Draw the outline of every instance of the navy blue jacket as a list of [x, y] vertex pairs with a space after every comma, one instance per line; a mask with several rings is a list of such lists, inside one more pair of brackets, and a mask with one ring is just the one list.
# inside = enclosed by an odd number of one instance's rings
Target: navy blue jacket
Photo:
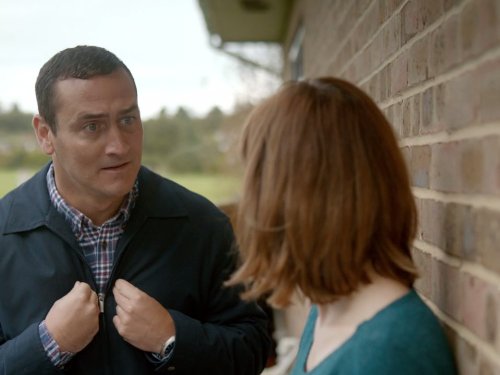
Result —
[[[100, 319], [100, 330], [91, 343], [68, 363], [63, 370], [56, 369], [46, 355], [38, 334], [38, 325], [45, 317], [54, 302], [69, 292], [77, 280], [87, 282], [95, 289], [93, 277], [69, 225], [50, 203], [46, 183], [47, 166], [32, 178], [0, 200], [0, 375], [45, 374], [112, 374], [117, 375], [162, 373], [183, 374], [258, 374], [263, 369], [269, 346], [265, 317], [255, 304], [245, 303], [240, 300], [235, 289], [221, 286], [234, 266], [233, 239], [232, 230], [226, 216], [204, 198], [142, 167], [139, 174], [139, 195], [127, 226], [118, 243], [112, 272], [104, 301], [105, 307]], [[169, 310], [175, 322], [176, 330], [176, 344], [173, 356], [167, 364], [156, 368], [146, 357], [145, 353], [126, 343], [119, 335], [112, 322], [116, 305], [111, 290], [117, 278], [123, 278], [153, 297]]]

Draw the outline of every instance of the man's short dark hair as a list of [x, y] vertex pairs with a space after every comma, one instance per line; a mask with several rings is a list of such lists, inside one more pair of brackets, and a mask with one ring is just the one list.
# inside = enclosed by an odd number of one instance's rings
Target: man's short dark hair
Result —
[[70, 78], [89, 79], [96, 76], [109, 74], [121, 68], [125, 70], [130, 76], [136, 90], [135, 81], [130, 71], [124, 63], [115, 55], [109, 51], [103, 48], [94, 46], [86, 46], [82, 45], [60, 51], [44, 64], [40, 70], [35, 87], [38, 109], [39, 113], [45, 120], [53, 132], [56, 133], [56, 112], [54, 96], [54, 86], [57, 81]]

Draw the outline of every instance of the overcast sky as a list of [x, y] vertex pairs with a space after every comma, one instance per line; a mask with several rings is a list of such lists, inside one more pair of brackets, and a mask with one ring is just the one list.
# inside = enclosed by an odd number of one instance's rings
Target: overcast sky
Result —
[[196, 114], [203, 115], [216, 104], [225, 110], [230, 110], [242, 92], [237, 66], [234, 60], [212, 49], [208, 43], [208, 35], [197, 0], [0, 0], [0, 104], [5, 110], [16, 102], [23, 111], [36, 112], [34, 85], [39, 69], [49, 58], [62, 49], [80, 44], [98, 45], [107, 48], [121, 58], [133, 73], [138, 87], [140, 106], [143, 118], [148, 118], [156, 114], [163, 106], [172, 113], [181, 104]]

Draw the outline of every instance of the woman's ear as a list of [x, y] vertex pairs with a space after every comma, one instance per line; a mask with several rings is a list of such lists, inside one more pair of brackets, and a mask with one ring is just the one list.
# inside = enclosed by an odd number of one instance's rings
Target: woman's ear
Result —
[[44, 153], [48, 155], [52, 155], [55, 152], [52, 141], [53, 137], [53, 133], [50, 127], [44, 118], [36, 113], [33, 118], [32, 122], [37, 140], [40, 147]]

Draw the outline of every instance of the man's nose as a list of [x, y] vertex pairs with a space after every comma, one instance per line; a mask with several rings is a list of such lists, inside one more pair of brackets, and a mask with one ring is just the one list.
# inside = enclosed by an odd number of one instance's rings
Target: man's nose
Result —
[[129, 147], [127, 139], [125, 134], [120, 129], [118, 125], [110, 126], [107, 136], [106, 143], [106, 154], [115, 154], [119, 155], [123, 154], [127, 152]]

